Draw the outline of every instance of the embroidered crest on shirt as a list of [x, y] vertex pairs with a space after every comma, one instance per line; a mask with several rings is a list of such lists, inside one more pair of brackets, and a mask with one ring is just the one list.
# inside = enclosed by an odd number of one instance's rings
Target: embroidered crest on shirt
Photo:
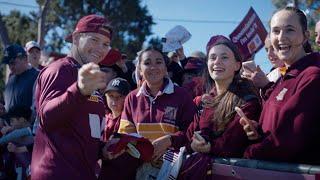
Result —
[[98, 103], [100, 98], [102, 97], [100, 96], [98, 91], [94, 91], [88, 99], [89, 101]]
[[177, 108], [168, 106], [165, 108], [165, 110], [163, 118], [165, 121], [168, 121], [169, 119], [170, 123], [174, 123], [174, 122], [176, 118]]
[[277, 101], [282, 101], [283, 100], [285, 95], [288, 90], [287, 88], [283, 88], [280, 92], [276, 97]]
[[99, 102], [99, 96], [95, 95], [91, 95], [88, 99], [90, 101], [95, 102]]

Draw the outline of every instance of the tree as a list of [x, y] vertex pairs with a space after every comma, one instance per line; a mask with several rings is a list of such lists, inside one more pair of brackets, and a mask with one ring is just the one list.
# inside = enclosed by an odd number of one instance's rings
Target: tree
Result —
[[[136, 52], [140, 50], [147, 36], [151, 35], [151, 27], [154, 23], [151, 15], [149, 15], [147, 8], [140, 5], [140, 0], [105, 0], [101, 1], [87, 0], [80, 0], [66, 1], [52, 0], [50, 8], [47, 16], [48, 20], [46, 24], [49, 30], [46, 38], [47, 42], [47, 48], [52, 51], [60, 51], [67, 45], [63, 38], [72, 32], [78, 20], [82, 17], [89, 14], [98, 14], [103, 15], [110, 19], [114, 30], [112, 44], [113, 47], [119, 49], [127, 54], [131, 58], [135, 57]], [[43, 4], [44, 2], [39, 0], [38, 3]]]
[[311, 43], [314, 50], [316, 51], [320, 51], [320, 49], [315, 43], [315, 35], [314, 31], [315, 27], [315, 23], [319, 20], [320, 20], [320, 1], [318, 0], [272, 0], [272, 2], [278, 10], [279, 9], [286, 7], [288, 5], [292, 5], [302, 10], [306, 13], [308, 20], [309, 24], [308, 24], [310, 32], [311, 37], [310, 38], [310, 43]]
[[52, 0], [44, 0], [46, 1], [42, 4], [44, 5], [40, 5], [40, 13], [38, 23], [38, 37], [37, 39], [39, 44], [41, 48], [41, 50], [44, 46], [45, 41], [44, 40], [44, 36], [46, 35], [47, 31], [46, 27], [45, 29], [45, 25], [48, 9], [50, 5], [50, 1]]
[[[151, 27], [154, 24], [152, 16], [150, 15], [146, 6], [141, 6], [141, 0], [102, 0], [98, 1], [94, 0], [75, 0], [71, 1], [61, 0], [36, 0], [39, 6], [39, 10], [30, 12], [28, 15], [22, 14], [18, 11], [14, 10], [10, 12], [10, 14], [2, 16], [2, 19], [6, 28], [2, 28], [0, 23], [1, 30], [0, 31], [1, 35], [7, 30], [9, 42], [23, 45], [28, 41], [37, 39], [41, 46], [44, 46], [47, 51], [62, 52], [60, 51], [68, 45], [64, 40], [64, 37], [73, 31], [78, 20], [82, 17], [89, 14], [98, 14], [103, 15], [109, 18], [114, 29], [112, 44], [113, 47], [118, 49], [127, 54], [130, 59], [134, 58], [137, 52], [141, 49], [144, 42], [148, 36], [152, 34]], [[3, 46], [9, 43], [1, 36]], [[2, 90], [0, 86], [0, 91]]]

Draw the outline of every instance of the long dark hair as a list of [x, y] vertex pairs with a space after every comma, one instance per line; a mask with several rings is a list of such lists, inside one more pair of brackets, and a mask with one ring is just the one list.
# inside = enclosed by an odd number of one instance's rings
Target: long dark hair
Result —
[[[214, 115], [209, 119], [217, 124], [218, 132], [223, 131], [229, 122], [235, 115], [235, 107], [237, 106], [241, 107], [245, 102], [252, 98], [256, 98], [259, 99], [257, 91], [252, 82], [246, 79], [241, 78], [239, 71], [236, 71], [232, 82], [224, 93], [216, 96], [209, 100], [204, 97], [209, 94], [215, 88], [214, 84], [214, 80], [210, 77], [209, 73], [208, 68], [205, 68], [204, 76], [205, 78], [206, 94], [202, 97], [202, 102], [205, 107], [214, 109]], [[211, 48], [218, 45], [223, 45], [227, 47], [234, 53], [235, 59], [239, 62], [241, 62], [242, 58], [236, 46], [229, 40], [222, 39], [224, 40], [217, 41]]]

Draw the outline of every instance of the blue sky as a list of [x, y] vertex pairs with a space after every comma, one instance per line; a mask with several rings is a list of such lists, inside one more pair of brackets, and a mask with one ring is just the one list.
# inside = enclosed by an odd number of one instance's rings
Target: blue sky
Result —
[[[271, 0], [197, 0], [142, 0], [142, 4], [147, 6], [156, 23], [152, 28], [153, 33], [158, 36], [163, 37], [168, 30], [177, 25], [182, 25], [191, 32], [192, 36], [190, 40], [184, 44], [185, 54], [190, 55], [193, 51], [198, 50], [204, 51], [207, 42], [211, 36], [219, 34], [227, 36], [232, 32], [245, 15], [251, 6], [253, 7], [260, 18], [265, 25], [267, 30], [269, 30], [267, 23], [275, 10], [275, 7], [272, 5]], [[257, 54], [255, 58], [256, 63], [260, 65], [265, 72], [268, 72], [271, 66], [267, 59], [267, 57], [264, 49], [261, 49]], [[17, 9], [25, 13], [31, 10], [37, 10], [37, 9], [24, 6], [13, 6], [0, 3], [0, 12], [6, 14], [13, 9]], [[7, 2], [21, 4], [25, 4], [33, 6], [37, 6], [35, 0], [11, 0], [9, 1], [0, 1], [3, 2]], [[194, 22], [172, 21], [166, 21], [169, 20], [176, 20], [174, 19], [192, 21]], [[207, 23], [196, 23], [199, 21], [211, 21]]]

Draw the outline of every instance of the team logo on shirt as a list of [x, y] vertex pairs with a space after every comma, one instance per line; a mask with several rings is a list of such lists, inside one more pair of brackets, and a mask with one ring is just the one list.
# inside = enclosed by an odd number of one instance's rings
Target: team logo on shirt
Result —
[[95, 102], [99, 102], [99, 96], [97, 95], [92, 95], [87, 99], [90, 101]]
[[100, 93], [96, 90], [96, 91], [93, 92], [88, 99], [89, 101], [98, 103], [101, 97]]
[[283, 100], [285, 95], [288, 90], [287, 88], [283, 88], [280, 92], [276, 97], [277, 101], [282, 101]]
[[175, 107], [167, 106], [165, 109], [165, 110], [163, 118], [164, 121], [167, 121], [172, 124], [172, 123], [174, 124], [176, 117], [177, 112], [177, 108]]

